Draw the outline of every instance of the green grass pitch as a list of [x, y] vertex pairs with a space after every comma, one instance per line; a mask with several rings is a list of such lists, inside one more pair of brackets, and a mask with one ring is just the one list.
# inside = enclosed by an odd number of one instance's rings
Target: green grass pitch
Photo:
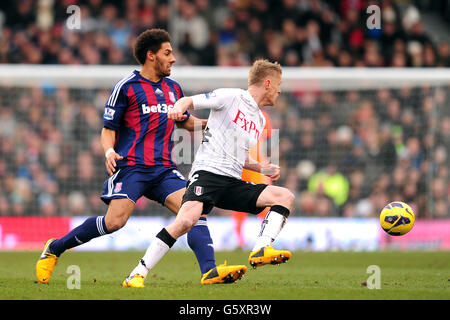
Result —
[[[254, 270], [249, 266], [246, 275], [239, 281], [233, 284], [201, 286], [200, 281], [200, 272], [194, 254], [189, 251], [171, 251], [163, 259], [148, 275], [145, 289], [123, 288], [120, 285], [144, 253], [140, 251], [114, 252], [88, 252], [70, 251], [63, 254], [58, 262], [50, 282], [46, 286], [37, 282], [35, 276], [35, 264], [41, 252], [0, 252], [0, 300], [117, 300], [271, 300], [390, 300], [450, 300], [450, 252], [294, 252], [290, 261], [279, 266], [268, 265]], [[216, 261], [221, 264], [225, 259], [230, 264], [247, 264], [248, 252], [239, 250], [230, 252], [216, 252]], [[81, 289], [68, 289], [67, 283], [71, 275], [66, 271], [70, 265], [77, 265], [80, 269]], [[364, 284], [373, 273], [367, 273], [367, 268], [372, 265], [380, 267], [380, 289], [370, 289]]]

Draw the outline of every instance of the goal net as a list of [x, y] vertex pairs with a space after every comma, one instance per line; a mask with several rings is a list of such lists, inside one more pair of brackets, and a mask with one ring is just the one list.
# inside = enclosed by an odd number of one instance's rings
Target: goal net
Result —
[[[293, 216], [306, 217], [376, 217], [386, 203], [396, 200], [410, 203], [419, 218], [448, 218], [450, 214], [449, 156], [450, 140], [450, 72], [445, 69], [336, 69], [283, 68], [282, 92], [274, 108], [264, 108], [269, 116], [272, 128], [277, 131], [276, 139], [282, 176], [275, 184], [289, 188], [297, 195]], [[2, 65], [0, 71], [0, 216], [69, 216], [104, 215], [106, 207], [99, 198], [103, 183], [107, 176], [104, 165], [104, 155], [100, 142], [104, 105], [114, 84], [137, 66], [56, 66]], [[180, 83], [186, 95], [207, 92], [219, 87], [246, 87], [248, 68], [175, 67], [171, 77]], [[170, 212], [157, 203], [142, 198], [138, 203], [134, 215], [168, 216]], [[188, 174], [189, 164], [180, 164], [182, 174]], [[209, 113], [203, 112], [195, 115], [206, 118]]]

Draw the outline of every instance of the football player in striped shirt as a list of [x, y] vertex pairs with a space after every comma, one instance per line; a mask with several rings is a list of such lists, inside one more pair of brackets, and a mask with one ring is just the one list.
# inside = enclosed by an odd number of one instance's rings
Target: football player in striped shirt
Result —
[[[176, 214], [180, 210], [182, 198], [186, 189], [186, 180], [178, 170], [172, 158], [173, 142], [171, 138], [175, 125], [193, 132], [196, 121], [205, 127], [207, 120], [199, 120], [187, 111], [179, 121], [174, 121], [168, 118], [168, 112], [179, 98], [183, 97], [182, 89], [178, 83], [168, 78], [172, 66], [176, 61], [171, 47], [169, 34], [163, 29], [152, 29], [144, 32], [137, 38], [134, 53], [136, 59], [142, 66], [141, 71], [134, 71], [116, 84], [105, 106], [104, 119], [104, 126], [101, 133], [101, 142], [105, 152], [105, 163], [109, 178], [105, 181], [101, 198], [109, 206], [105, 216], [91, 217], [61, 238], [48, 240], [36, 267], [37, 278], [42, 283], [48, 283], [58, 258], [64, 251], [87, 242], [94, 238], [117, 231], [124, 226], [132, 213], [138, 199], [143, 196], [158, 202]], [[211, 238], [204, 215], [188, 235], [188, 243], [196, 255], [202, 274], [211, 273], [218, 274], [209, 283], [221, 283], [223, 278], [234, 271], [235, 267], [223, 265], [216, 267]], [[122, 286], [133, 287], [144, 287], [144, 277], [135, 277], [132, 281], [124, 282]]]

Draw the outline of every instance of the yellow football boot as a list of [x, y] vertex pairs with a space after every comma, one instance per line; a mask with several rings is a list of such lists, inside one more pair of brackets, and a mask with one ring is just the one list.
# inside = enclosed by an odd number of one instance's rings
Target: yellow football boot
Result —
[[46, 243], [42, 253], [36, 265], [36, 275], [39, 282], [45, 284], [49, 281], [55, 266], [58, 260], [57, 256], [49, 251], [49, 245], [57, 239], [49, 239]]
[[252, 251], [249, 256], [249, 264], [254, 268], [269, 264], [277, 265], [278, 264], [284, 263], [291, 258], [292, 255], [290, 251], [284, 250], [275, 250], [272, 246], [268, 245], [256, 251]]
[[144, 276], [138, 274], [134, 274], [136, 275], [128, 277], [123, 281], [122, 286], [123, 287], [144, 288], [145, 287], [144, 282], [145, 279]]
[[202, 285], [209, 284], [213, 284], [232, 283], [242, 278], [242, 276], [247, 272], [247, 267], [243, 265], [233, 265], [227, 266], [226, 261], [223, 264], [215, 267], [202, 275], [201, 282]]

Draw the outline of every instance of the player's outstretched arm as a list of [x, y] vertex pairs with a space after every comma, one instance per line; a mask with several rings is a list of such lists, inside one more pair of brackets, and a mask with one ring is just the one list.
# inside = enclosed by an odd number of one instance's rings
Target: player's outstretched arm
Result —
[[116, 170], [116, 160], [121, 160], [124, 158], [115, 152], [114, 148], [116, 137], [116, 133], [114, 130], [103, 127], [101, 134], [101, 142], [103, 149], [105, 153], [105, 159], [106, 157], [105, 164], [106, 168], [109, 175], [112, 176]]
[[177, 121], [181, 121], [185, 120], [187, 116], [185, 113], [188, 109], [192, 109], [193, 107], [193, 101], [191, 97], [183, 97], [177, 101], [176, 102], [173, 108], [168, 111], [168, 119], [174, 120]]
[[261, 172], [262, 167], [261, 164], [248, 155], [245, 161], [244, 168], [244, 169], [251, 170], [257, 172]]
[[279, 179], [280, 175], [280, 167], [274, 164], [268, 163], [264, 163], [262, 164], [258, 162], [248, 155], [245, 162], [244, 167], [246, 169], [258, 172], [267, 176], [273, 180], [271, 181], [275, 181]]
[[270, 163], [262, 165], [261, 170], [260, 172], [265, 175], [269, 177], [273, 181], [277, 181], [280, 177], [280, 167], [277, 165]]

